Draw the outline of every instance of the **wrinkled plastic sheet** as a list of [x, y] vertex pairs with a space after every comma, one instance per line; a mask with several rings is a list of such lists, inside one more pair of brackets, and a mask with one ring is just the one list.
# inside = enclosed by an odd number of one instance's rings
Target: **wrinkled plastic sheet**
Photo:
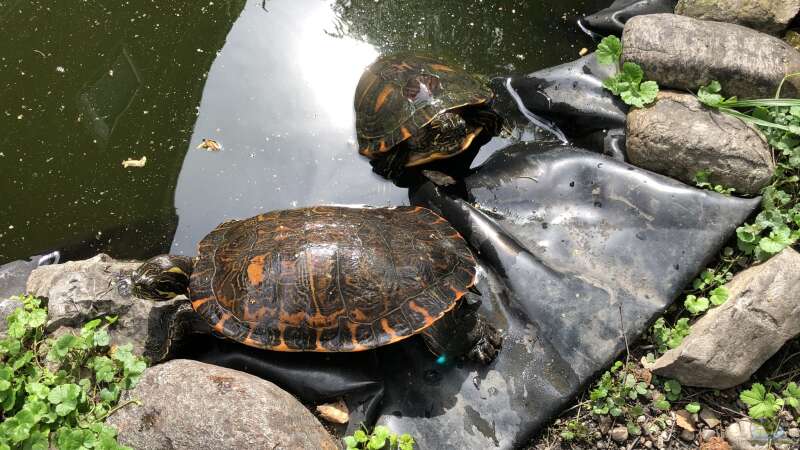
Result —
[[599, 154], [567, 146], [517, 145], [497, 152], [465, 180], [466, 200], [445, 192], [429, 183], [413, 192], [412, 202], [434, 209], [450, 221], [470, 243], [480, 260], [478, 288], [483, 296], [482, 313], [505, 334], [504, 347], [491, 366], [451, 361], [439, 364], [417, 337], [372, 351], [355, 354], [296, 354], [265, 352], [214, 339], [193, 345], [187, 356], [257, 374], [272, 381], [310, 405], [344, 396], [352, 412], [347, 431], [352, 432], [361, 422], [386, 424], [396, 431], [412, 433], [422, 449], [508, 449], [521, 447], [569, 403], [595, 374], [612, 363], [625, 347], [625, 339], [633, 342], [672, 301], [757, 206], [759, 199], [739, 199], [699, 190]]
[[599, 39], [606, 35], [614, 34], [621, 35], [625, 24], [629, 19], [635, 16], [640, 15], [663, 13], [673, 13], [678, 0], [615, 0], [609, 7], [580, 19], [579, 24], [582, 29], [596, 39]]

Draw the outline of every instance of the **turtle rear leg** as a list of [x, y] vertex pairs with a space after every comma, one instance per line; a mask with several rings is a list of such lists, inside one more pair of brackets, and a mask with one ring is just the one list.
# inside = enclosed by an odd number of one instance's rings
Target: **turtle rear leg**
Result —
[[459, 302], [454, 309], [437, 321], [431, 326], [421, 332], [423, 338], [428, 348], [436, 355], [446, 360], [463, 356], [471, 360], [484, 364], [488, 364], [492, 362], [502, 347], [502, 337], [499, 331], [479, 315], [480, 298], [477, 294], [468, 293]]

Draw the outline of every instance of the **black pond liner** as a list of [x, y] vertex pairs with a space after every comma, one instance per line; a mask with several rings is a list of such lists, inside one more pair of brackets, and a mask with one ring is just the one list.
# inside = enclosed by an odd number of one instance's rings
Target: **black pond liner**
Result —
[[630, 18], [639, 15], [663, 13], [673, 13], [678, 0], [615, 0], [609, 7], [580, 19], [579, 24], [582, 30], [598, 41], [608, 34], [621, 35], [625, 24]]
[[503, 349], [490, 366], [450, 361], [440, 365], [417, 338], [372, 351], [356, 354], [296, 354], [264, 352], [212, 338], [195, 343], [192, 351], [181, 356], [250, 372], [274, 382], [309, 405], [343, 396], [353, 412], [347, 431], [352, 432], [361, 422], [386, 424], [396, 431], [412, 433], [422, 449], [508, 449], [521, 447], [569, 403], [591, 379], [625, 349], [623, 334], [632, 342], [668, 306], [758, 205], [760, 199], [739, 199], [697, 189], [596, 153], [564, 145], [517, 144], [496, 153], [464, 180], [470, 202], [447, 194], [428, 182], [412, 193], [412, 202], [438, 211], [458, 229], [473, 247], [482, 262], [478, 286], [483, 296], [482, 313], [505, 334]]

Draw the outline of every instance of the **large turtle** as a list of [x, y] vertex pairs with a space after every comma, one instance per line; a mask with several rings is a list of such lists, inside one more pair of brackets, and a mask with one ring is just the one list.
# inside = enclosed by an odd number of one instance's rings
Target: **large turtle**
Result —
[[394, 160], [390, 164], [411, 167], [454, 156], [466, 150], [480, 133], [496, 135], [502, 126], [502, 119], [488, 107], [494, 96], [488, 86], [477, 78], [436, 58], [406, 53], [381, 56], [364, 71], [357, 86], [355, 95], [356, 127], [360, 153], [373, 160], [388, 159]]
[[445, 220], [429, 210], [421, 207], [359, 208], [327, 206], [270, 212], [246, 219], [226, 222], [217, 227], [199, 243], [197, 258], [168, 255], [157, 256], [142, 264], [132, 276], [134, 294], [149, 299], [169, 299], [183, 293], [188, 296], [194, 309], [221, 335], [249, 346], [277, 351], [350, 352], [372, 349], [422, 333], [429, 348], [440, 356], [464, 355], [486, 363], [492, 360], [500, 346], [500, 337], [496, 330], [478, 317], [473, 285], [476, 274], [476, 263], [465, 241]]

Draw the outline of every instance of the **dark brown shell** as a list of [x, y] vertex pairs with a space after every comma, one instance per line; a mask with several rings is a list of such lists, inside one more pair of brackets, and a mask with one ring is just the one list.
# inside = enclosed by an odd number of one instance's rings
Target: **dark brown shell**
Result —
[[416, 135], [439, 114], [461, 107], [488, 103], [493, 97], [492, 91], [479, 80], [462, 70], [448, 65], [437, 59], [425, 56], [401, 53], [383, 56], [378, 59], [364, 71], [357, 86], [354, 102], [359, 153], [372, 159], [390, 150], [398, 144]]
[[424, 329], [443, 316], [474, 283], [475, 261], [462, 237], [444, 220], [429, 210], [418, 207], [374, 208], [354, 208], [330, 206], [279, 211], [221, 224], [201, 241], [189, 288], [194, 309], [222, 335], [250, 346], [281, 351], [345, 352], [366, 350], [404, 339]]

